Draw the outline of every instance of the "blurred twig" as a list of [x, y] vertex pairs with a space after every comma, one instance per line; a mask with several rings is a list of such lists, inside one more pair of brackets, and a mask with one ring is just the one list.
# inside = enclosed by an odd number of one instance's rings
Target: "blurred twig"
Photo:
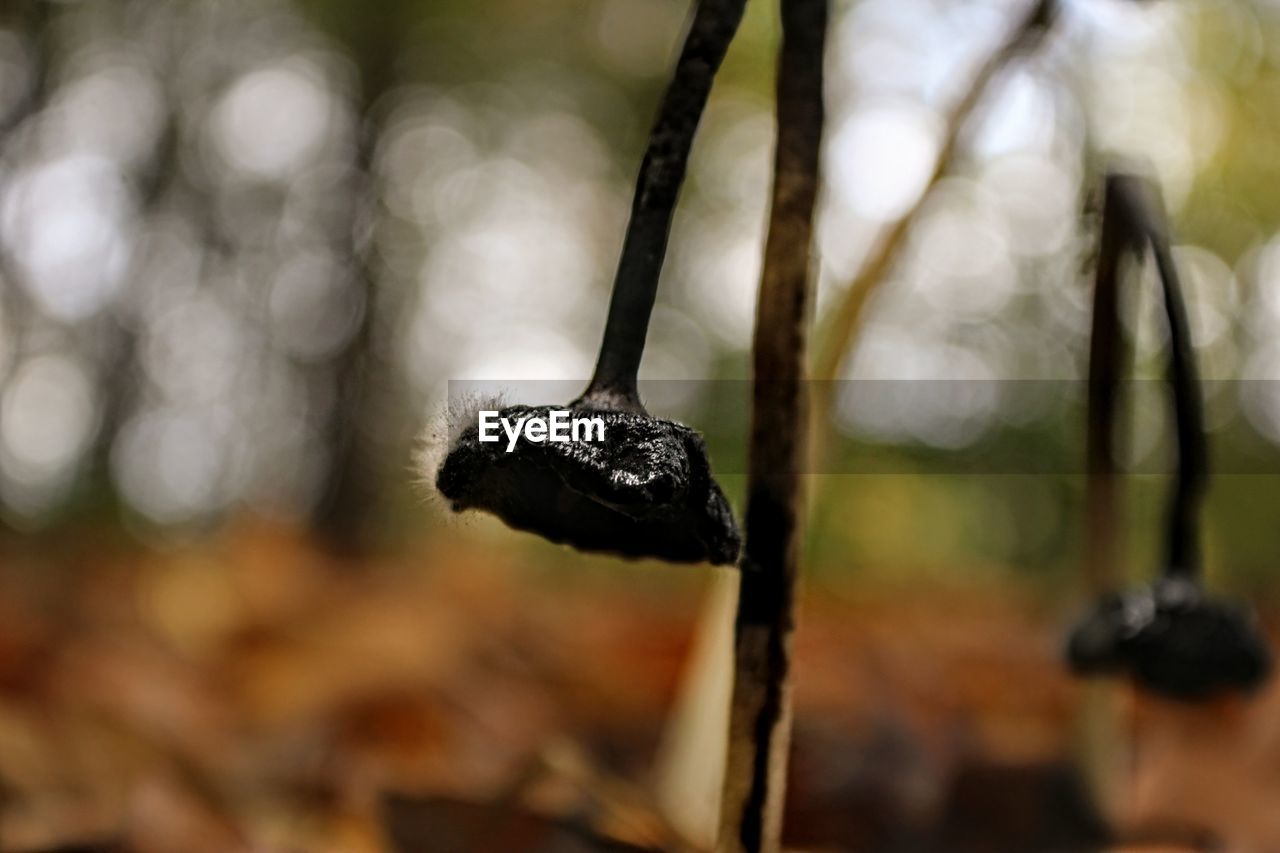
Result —
[[811, 274], [813, 218], [819, 180], [821, 137], [824, 123], [823, 63], [828, 14], [827, 0], [781, 0], [783, 39], [776, 87], [777, 133], [771, 209], [753, 344], [754, 379], [745, 546], [735, 629], [734, 670], [727, 759], [722, 792], [718, 849], [724, 851], [773, 851], [779, 848], [790, 728], [790, 651], [799, 558], [801, 511], [799, 471], [803, 463], [808, 414], [804, 380]]
[[945, 126], [945, 136], [927, 184], [912, 207], [883, 231], [854, 279], [845, 290], [819, 337], [814, 365], [814, 376], [817, 380], [815, 412], [821, 424], [826, 418], [834, 393], [829, 380], [836, 380], [857, 333], [869, 298], [885, 278], [916, 218], [933, 189], [950, 170], [956, 153], [958, 141], [969, 117], [988, 91], [993, 80], [1016, 57], [1037, 47], [1055, 19], [1058, 7], [1057, 0], [1033, 0], [1030, 7], [996, 48], [978, 68], [960, 100], [950, 109]]

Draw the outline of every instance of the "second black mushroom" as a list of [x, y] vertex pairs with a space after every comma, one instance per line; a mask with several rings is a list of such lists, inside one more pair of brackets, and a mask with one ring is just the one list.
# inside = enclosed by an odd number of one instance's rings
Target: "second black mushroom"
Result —
[[1114, 173], [1107, 178], [1095, 295], [1089, 395], [1090, 478], [1094, 483], [1114, 475], [1110, 436], [1114, 427], [1121, 347], [1118, 310], [1118, 286], [1121, 261], [1128, 255], [1138, 258], [1149, 247], [1161, 282], [1169, 335], [1168, 384], [1171, 388], [1177, 443], [1177, 465], [1166, 521], [1166, 548], [1161, 576], [1149, 586], [1123, 593], [1106, 593], [1078, 622], [1068, 639], [1067, 656], [1072, 669], [1081, 674], [1128, 674], [1143, 688], [1171, 698], [1197, 700], [1232, 690], [1250, 690], [1262, 684], [1271, 669], [1270, 653], [1255, 619], [1246, 606], [1209, 597], [1201, 585], [1201, 558], [1198, 533], [1199, 512], [1207, 482], [1208, 462], [1199, 384], [1183, 296], [1162, 211], [1149, 186], [1134, 176]]

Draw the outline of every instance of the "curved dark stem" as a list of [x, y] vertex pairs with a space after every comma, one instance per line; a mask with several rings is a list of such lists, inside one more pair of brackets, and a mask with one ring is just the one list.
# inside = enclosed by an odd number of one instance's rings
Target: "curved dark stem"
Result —
[[580, 401], [606, 407], [643, 411], [637, 389], [637, 377], [679, 190], [684, 180], [693, 139], [715, 76], [742, 17], [746, 0], [699, 0], [673, 76], [660, 107], [639, 172], [631, 212], [614, 283], [603, 340], [593, 378]]
[[1197, 517], [1208, 482], [1208, 455], [1198, 374], [1183, 293], [1161, 217], [1148, 216], [1149, 236], [1156, 265], [1162, 284], [1169, 335], [1170, 354], [1168, 380], [1172, 388], [1178, 455], [1176, 478], [1167, 516], [1167, 559], [1164, 570], [1171, 575], [1198, 575], [1201, 561]]
[[1121, 365], [1127, 361], [1126, 347], [1121, 332], [1119, 301], [1119, 282], [1123, 260], [1140, 246], [1140, 238], [1133, 234], [1121, 200], [1120, 179], [1114, 176], [1107, 179], [1102, 206], [1099, 248], [1095, 271], [1087, 394], [1086, 460], [1087, 470], [1087, 539], [1089, 584], [1094, 593], [1104, 592], [1115, 571], [1115, 425], [1118, 415], [1118, 389]]
[[777, 81], [777, 135], [771, 207], [753, 343], [753, 396], [746, 525], [735, 633], [734, 679], [731, 704], [728, 754], [722, 791], [718, 851], [776, 851], [779, 847], [790, 728], [789, 677], [802, 518], [799, 476], [805, 453], [808, 408], [805, 396], [806, 328], [812, 278], [813, 219], [819, 182], [820, 146], [824, 120], [823, 59], [828, 10], [827, 0], [781, 0], [783, 41]]
[[1144, 243], [1150, 246], [1161, 284], [1169, 335], [1168, 383], [1172, 393], [1178, 454], [1174, 485], [1166, 521], [1166, 574], [1196, 577], [1200, 566], [1197, 515], [1208, 479], [1208, 456], [1197, 368], [1181, 284], [1171, 252], [1165, 216], [1153, 192], [1136, 176], [1112, 173], [1107, 178], [1100, 251], [1095, 288], [1089, 379], [1088, 458], [1090, 482], [1090, 515], [1095, 549], [1109, 553], [1111, 548], [1097, 545], [1105, 536], [1098, 532], [1108, 524], [1100, 517], [1111, 514], [1111, 480], [1114, 476], [1113, 427], [1116, 417], [1116, 389], [1120, 365], [1124, 358], [1119, 330], [1118, 309], [1119, 266], [1126, 252], [1138, 253]]

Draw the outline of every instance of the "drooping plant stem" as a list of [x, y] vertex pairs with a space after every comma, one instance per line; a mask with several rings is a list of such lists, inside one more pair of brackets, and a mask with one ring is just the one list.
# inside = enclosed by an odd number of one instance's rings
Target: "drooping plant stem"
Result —
[[1086, 559], [1085, 574], [1090, 593], [1095, 595], [1106, 592], [1116, 575], [1116, 475], [1115, 426], [1117, 415], [1120, 367], [1126, 360], [1120, 322], [1119, 279], [1125, 255], [1140, 249], [1141, 237], [1133, 233], [1117, 196], [1119, 187], [1116, 181], [1108, 180], [1104, 188], [1098, 252], [1095, 269], [1088, 372], [1086, 426]]
[[1169, 357], [1168, 380], [1172, 390], [1178, 455], [1174, 489], [1170, 500], [1166, 524], [1167, 549], [1164, 567], [1166, 574], [1198, 577], [1201, 569], [1198, 515], [1208, 481], [1208, 454], [1203, 421], [1203, 403], [1183, 292], [1171, 251], [1164, 218], [1154, 198], [1148, 198], [1148, 205], [1137, 206], [1144, 216], [1147, 233], [1161, 283], [1169, 336]]
[[621, 409], [642, 410], [637, 389], [637, 376], [667, 245], [673, 214], [686, 171], [692, 143], [716, 74], [743, 15], [746, 0], [699, 0], [671, 81], [659, 109], [639, 172], [631, 212], [615, 277], [605, 330], [594, 375], [582, 398], [584, 402]]
[[1165, 217], [1156, 197], [1141, 179], [1125, 174], [1107, 175], [1098, 267], [1096, 274], [1090, 360], [1088, 434], [1090, 554], [1102, 561], [1089, 570], [1103, 581], [1111, 579], [1113, 498], [1115, 467], [1113, 441], [1119, 376], [1127, 348], [1122, 344], [1119, 325], [1119, 267], [1126, 253], [1137, 255], [1149, 245], [1158, 275], [1169, 336], [1167, 381], [1171, 389], [1177, 447], [1175, 478], [1167, 513], [1164, 572], [1171, 575], [1197, 576], [1200, 565], [1197, 516], [1208, 478], [1208, 459], [1198, 375], [1181, 283], [1173, 260]]
[[[1084, 579], [1087, 593], [1093, 599], [1112, 591], [1118, 574], [1117, 475], [1115, 438], [1121, 365], [1128, 361], [1121, 329], [1119, 283], [1126, 257], [1141, 248], [1141, 237], [1132, 233], [1117, 196], [1117, 183], [1107, 180], [1104, 189], [1094, 280], [1087, 387], [1086, 432], [1085, 539]], [[1095, 681], [1086, 684], [1076, 711], [1075, 728], [1076, 745], [1075, 760], [1096, 805], [1112, 824], [1122, 820], [1126, 773], [1131, 745], [1123, 726], [1122, 698], [1111, 683]]]
[[777, 80], [777, 131], [771, 210], [757, 311], [753, 351], [754, 374], [745, 547], [735, 628], [734, 669], [727, 761], [722, 791], [718, 849], [722, 851], [771, 851], [779, 849], [790, 725], [789, 675], [801, 528], [801, 492], [799, 486], [807, 429], [807, 402], [805, 390], [806, 326], [810, 298], [813, 219], [819, 181], [819, 156], [824, 117], [823, 92], [823, 56], [828, 13], [827, 0], [781, 0], [782, 42]]
[[882, 232], [853, 280], [845, 290], [820, 335], [814, 362], [815, 394], [819, 395], [815, 409], [820, 421], [825, 421], [834, 390], [832, 380], [837, 379], [859, 328], [869, 298], [886, 277], [919, 213], [933, 189], [952, 168], [961, 134], [974, 110], [990, 88], [991, 83], [1014, 58], [1033, 49], [1040, 43], [1056, 16], [1058, 5], [1057, 0], [1033, 0], [1029, 9], [1012, 27], [1007, 35], [977, 69], [960, 98], [952, 107], [946, 118], [944, 137], [925, 187], [914, 204]]

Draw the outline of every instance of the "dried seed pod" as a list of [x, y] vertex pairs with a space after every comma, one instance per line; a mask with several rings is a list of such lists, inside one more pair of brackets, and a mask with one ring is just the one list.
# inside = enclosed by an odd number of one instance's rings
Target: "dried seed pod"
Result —
[[[741, 540], [726, 498], [713, 479], [703, 440], [693, 429], [639, 412], [600, 410], [574, 404], [569, 410], [573, 415], [599, 417], [604, 423], [603, 441], [536, 442], [520, 436], [509, 453], [505, 442], [481, 442], [475, 425], [462, 432], [437, 473], [436, 486], [455, 511], [478, 509], [493, 513], [513, 528], [537, 533], [550, 540], [586, 550], [613, 553], [628, 557], [654, 557], [675, 562], [734, 563]], [[550, 407], [510, 406], [498, 414], [512, 422], [525, 417], [550, 418]]]
[[1208, 598], [1194, 581], [1180, 577], [1165, 577], [1148, 586], [1125, 594], [1108, 596], [1083, 618], [1069, 637], [1067, 656], [1073, 669], [1082, 674], [1127, 673], [1149, 691], [1173, 698], [1195, 700], [1229, 690], [1252, 691], [1264, 681], [1272, 668], [1269, 650], [1253, 616], [1243, 606]]

